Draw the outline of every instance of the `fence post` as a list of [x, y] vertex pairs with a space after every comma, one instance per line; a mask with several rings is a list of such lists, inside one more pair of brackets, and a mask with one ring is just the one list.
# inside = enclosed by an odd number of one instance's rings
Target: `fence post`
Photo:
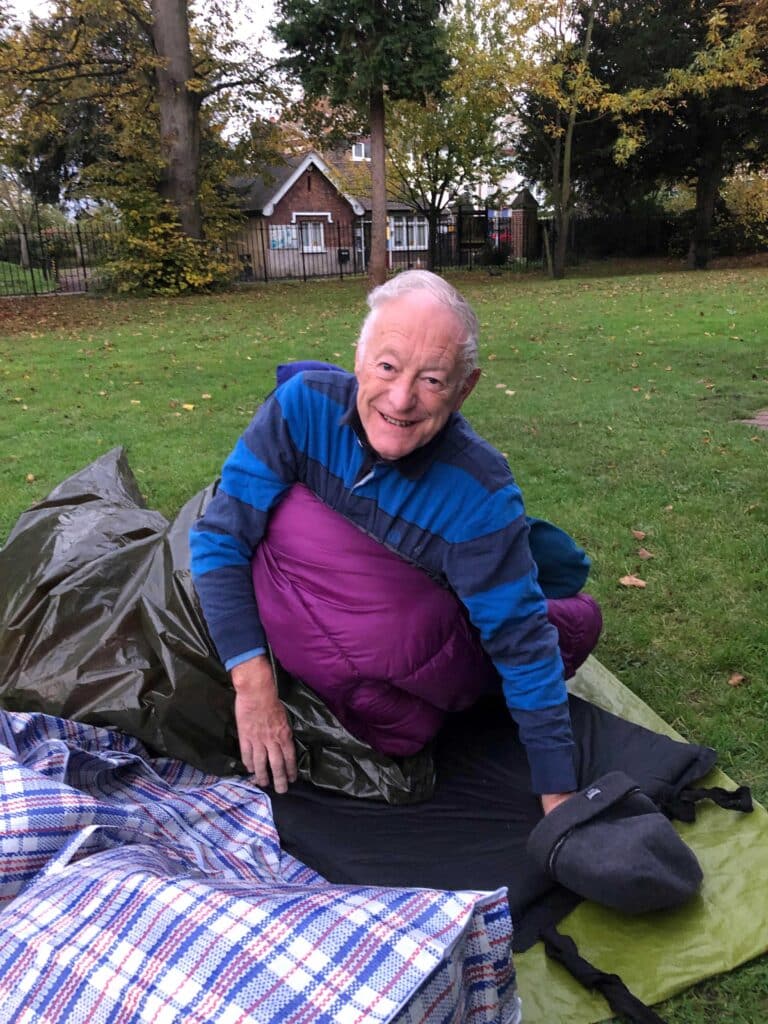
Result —
[[75, 226], [77, 238], [79, 257], [80, 255], [80, 263], [83, 275], [83, 279], [84, 291], [87, 292], [88, 288], [87, 267], [85, 259], [85, 250], [83, 245], [81, 231], [79, 222], [75, 221]]
[[306, 270], [305, 250], [304, 241], [304, 233], [303, 231], [304, 223], [300, 221], [298, 222], [299, 232], [299, 243], [302, 267], [302, 278], [305, 283], [307, 279]]
[[339, 266], [340, 279], [343, 280], [343, 263], [341, 257], [341, 229], [340, 222], [338, 219], [336, 223], [337, 229], [337, 259]]
[[24, 251], [26, 251], [29, 264], [29, 269], [30, 279], [32, 286], [32, 292], [33, 296], [37, 297], [38, 293], [35, 279], [33, 262], [29, 243], [29, 239], [26, 228], [26, 225], [21, 225], [21, 231], [24, 237]]
[[265, 235], [270, 228], [262, 222], [258, 222], [256, 226], [260, 238], [262, 253], [262, 259], [264, 278], [265, 283], [267, 283], [269, 279], [268, 272], [268, 251], [265, 244]]

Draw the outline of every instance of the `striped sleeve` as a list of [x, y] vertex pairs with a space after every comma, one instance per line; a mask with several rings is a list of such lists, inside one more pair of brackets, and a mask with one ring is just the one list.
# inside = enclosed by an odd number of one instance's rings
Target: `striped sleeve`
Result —
[[217, 491], [201, 518], [193, 526], [190, 537], [192, 575], [209, 631], [222, 661], [231, 664], [246, 652], [265, 647], [265, 637], [258, 613], [251, 576], [251, 558], [265, 532], [270, 512], [289, 486], [299, 478], [302, 458], [294, 438], [301, 435], [301, 380], [290, 381], [267, 398], [225, 462]]
[[520, 492], [511, 477], [505, 485], [475, 502], [478, 513], [470, 538], [450, 546], [447, 556], [447, 579], [467, 609], [470, 618], [501, 677], [505, 699], [526, 748], [534, 791], [541, 793], [567, 792], [576, 788], [574, 750], [563, 667], [556, 629], [548, 620], [546, 601], [540, 587], [528, 540], [529, 529]]

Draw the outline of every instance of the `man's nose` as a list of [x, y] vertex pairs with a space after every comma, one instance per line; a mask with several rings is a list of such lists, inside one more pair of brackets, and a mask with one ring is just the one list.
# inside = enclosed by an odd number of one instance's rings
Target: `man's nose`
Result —
[[414, 405], [417, 395], [416, 384], [413, 380], [403, 377], [393, 382], [390, 388], [390, 400], [394, 410], [402, 411], [409, 409]]

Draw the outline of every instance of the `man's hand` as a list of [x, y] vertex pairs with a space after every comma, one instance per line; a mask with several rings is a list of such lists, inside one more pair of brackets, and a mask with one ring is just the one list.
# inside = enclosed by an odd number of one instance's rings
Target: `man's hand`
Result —
[[567, 793], [553, 794], [542, 794], [540, 797], [542, 808], [545, 815], [549, 814], [553, 810], [562, 803], [575, 794], [571, 792]]
[[269, 786], [270, 772], [276, 793], [286, 793], [289, 782], [295, 781], [297, 776], [296, 758], [291, 728], [285, 708], [279, 698], [269, 658], [265, 654], [250, 659], [234, 667], [231, 672], [235, 693], [235, 716], [242, 760], [246, 768], [254, 774], [256, 783], [261, 787]]

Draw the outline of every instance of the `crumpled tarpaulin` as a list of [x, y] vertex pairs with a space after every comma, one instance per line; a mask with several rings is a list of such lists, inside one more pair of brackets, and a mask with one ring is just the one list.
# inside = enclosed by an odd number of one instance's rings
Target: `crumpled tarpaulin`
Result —
[[[224, 775], [246, 771], [240, 762], [233, 709], [234, 691], [207, 632], [189, 572], [189, 531], [214, 492], [213, 485], [189, 499], [172, 523], [146, 507], [122, 449], [117, 447], [69, 478], [19, 518], [0, 553], [0, 703], [9, 710], [32, 711], [119, 729], [139, 738], [155, 753], [178, 758], [204, 771]], [[408, 802], [427, 797], [434, 781], [430, 751], [397, 760], [372, 750], [350, 735], [316, 696], [300, 683], [280, 675], [281, 696], [291, 713], [300, 777], [318, 786], [393, 803]]]
[[0, 1022], [51, 1024], [151, 1021], [155, 1024], [246, 1024], [278, 1020], [286, 1024], [352, 1024], [357, 1021], [435, 1024], [447, 1020], [516, 1024], [520, 1016], [510, 951], [511, 927], [505, 895], [373, 887], [335, 887], [280, 849], [266, 794], [244, 780], [215, 778], [172, 759], [151, 760], [140, 742], [123, 734], [42, 715], [1, 712], [0, 717], [0, 931]]

